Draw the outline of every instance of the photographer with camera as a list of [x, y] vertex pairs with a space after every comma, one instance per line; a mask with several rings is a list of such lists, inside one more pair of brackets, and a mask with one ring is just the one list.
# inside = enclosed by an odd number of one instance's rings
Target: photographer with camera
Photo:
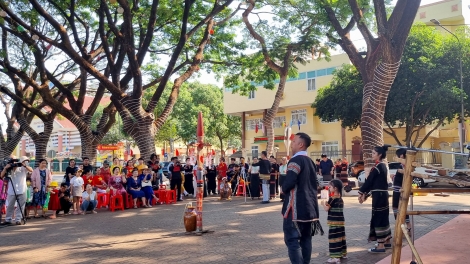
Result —
[[32, 172], [33, 170], [29, 165], [29, 159], [25, 156], [21, 157], [18, 161], [15, 156], [11, 156], [11, 159], [9, 159], [1, 172], [0, 177], [5, 180], [4, 176], [5, 177], [9, 177], [8, 182], [7, 201], [8, 201], [5, 221], [0, 225], [9, 225], [13, 224], [13, 214], [15, 207], [15, 202], [18, 202], [18, 205], [15, 211], [15, 219], [16, 225], [21, 225], [21, 222], [23, 214], [22, 210], [24, 210], [26, 201], [26, 195], [27, 187], [26, 182], [27, 172]]

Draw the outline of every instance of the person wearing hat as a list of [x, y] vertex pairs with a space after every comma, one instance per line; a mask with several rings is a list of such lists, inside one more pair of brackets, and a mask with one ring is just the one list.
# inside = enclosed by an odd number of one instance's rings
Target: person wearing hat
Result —
[[59, 187], [58, 182], [54, 181], [49, 185], [49, 187], [50, 197], [47, 209], [51, 211], [52, 213], [53, 214], [47, 217], [54, 220], [56, 218], [57, 210], [58, 210], [62, 207], [60, 206]]
[[[7, 196], [8, 201], [5, 222], [1, 225], [8, 225], [13, 224], [13, 213], [15, 209], [15, 203], [18, 202], [15, 213], [15, 221], [16, 225], [21, 225], [21, 219], [23, 215], [22, 210], [24, 210], [26, 201], [26, 195], [27, 187], [26, 182], [27, 172], [32, 172], [33, 170], [29, 165], [29, 158], [23, 155], [20, 160], [21, 166], [16, 167], [12, 167], [12, 164], [7, 164], [2, 171], [0, 175], [2, 179], [6, 176], [11, 176], [8, 187]], [[16, 158], [15, 156], [11, 156], [12, 160]], [[11, 173], [8, 174], [8, 172], [11, 168]]]
[[110, 165], [108, 160], [106, 160], [103, 162], [103, 166], [100, 171], [101, 174], [100, 174], [103, 178], [104, 182], [108, 182], [111, 176], [111, 170], [109, 165]]

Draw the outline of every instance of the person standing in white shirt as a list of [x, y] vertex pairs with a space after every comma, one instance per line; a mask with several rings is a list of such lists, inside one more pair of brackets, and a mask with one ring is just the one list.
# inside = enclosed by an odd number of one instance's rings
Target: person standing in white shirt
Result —
[[79, 207], [80, 202], [80, 197], [82, 197], [83, 187], [84, 182], [82, 178], [80, 176], [76, 175], [74, 175], [70, 182], [71, 183], [71, 187], [73, 199], [73, 207], [74, 211], [73, 214], [76, 215], [82, 213], [80, 210], [79, 212], [80, 206]]
[[[7, 200], [8, 201], [5, 222], [1, 225], [8, 225], [13, 224], [13, 212], [15, 211], [15, 221], [16, 225], [21, 225], [21, 219], [23, 215], [22, 211], [25, 207], [27, 190], [26, 182], [27, 172], [31, 172], [33, 171], [31, 167], [29, 167], [29, 158], [24, 156], [20, 158], [21, 167], [14, 167], [13, 168], [11, 164], [7, 164], [2, 171], [0, 175], [0, 178], [4, 178], [7, 174], [7, 173], [11, 168], [11, 178], [8, 185]], [[15, 210], [15, 203], [18, 202], [18, 205]], [[12, 156], [11, 158], [13, 159], [16, 157]]]

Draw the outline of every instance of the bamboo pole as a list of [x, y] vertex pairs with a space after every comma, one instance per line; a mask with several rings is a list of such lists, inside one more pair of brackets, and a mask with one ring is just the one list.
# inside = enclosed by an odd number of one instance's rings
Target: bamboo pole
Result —
[[411, 150], [407, 150], [406, 155], [405, 171], [402, 186], [403, 192], [401, 193], [399, 206], [397, 216], [395, 227], [393, 242], [394, 245], [392, 251], [392, 255], [391, 264], [398, 264], [400, 263], [402, 244], [403, 234], [401, 231], [401, 225], [405, 223], [406, 213], [408, 205], [409, 198], [412, 190], [412, 179], [411, 172], [414, 170], [412, 165], [416, 157], [416, 151]]
[[401, 228], [403, 233], [409, 244], [410, 248], [411, 249], [413, 254], [415, 257], [418, 264], [423, 264], [423, 263], [414, 245], [412, 240], [411, 239], [408, 235], [407, 229], [404, 223], [403, 225], [402, 223]]
[[470, 214], [470, 210], [437, 210], [433, 211], [407, 211], [406, 214], [411, 215], [419, 215], [438, 214]]
[[[413, 189], [412, 192], [415, 193], [440, 193], [444, 192], [451, 193], [463, 193], [470, 192], [470, 189], [466, 188], [458, 188], [460, 189], [452, 188], [428, 188], [424, 189]], [[403, 190], [400, 191], [403, 192]]]
[[[395, 157], [393, 159], [395, 162], [406, 163], [406, 159]], [[413, 167], [421, 167], [421, 163], [413, 161], [412, 164]]]

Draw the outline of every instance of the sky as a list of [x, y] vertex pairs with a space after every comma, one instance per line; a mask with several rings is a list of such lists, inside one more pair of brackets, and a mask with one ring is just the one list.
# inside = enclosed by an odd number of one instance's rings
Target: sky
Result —
[[[191, 80], [196, 80], [202, 83], [207, 84], [213, 84], [217, 85], [221, 87], [222, 85], [222, 80], [218, 80], [216, 79], [214, 74], [205, 72], [206, 71], [201, 71], [199, 76], [196, 77]], [[351, 38], [359, 48], [361, 46], [362, 38], [361, 34], [356, 30], [356, 31], [351, 32]], [[3, 129], [5, 129], [6, 124], [6, 118], [3, 114], [3, 107], [0, 103], [0, 125], [1, 123]], [[428, 4], [436, 2], [441, 1], [443, 0], [422, 0], [420, 5], [422, 5]], [[392, 3], [395, 4], [397, 0], [393, 0]]]

